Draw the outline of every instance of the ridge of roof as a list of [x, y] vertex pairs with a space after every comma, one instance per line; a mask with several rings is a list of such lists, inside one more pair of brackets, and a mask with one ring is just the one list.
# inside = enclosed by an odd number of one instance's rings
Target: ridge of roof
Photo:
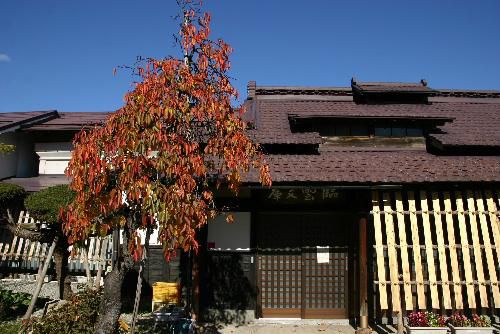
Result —
[[[296, 86], [274, 85], [258, 85], [252, 80], [248, 85], [248, 98], [250, 99], [256, 96], [282, 96], [286, 95], [293, 96], [353, 96], [352, 87], [330, 86]], [[496, 98], [500, 99], [500, 90], [485, 90], [463, 89], [459, 89], [429, 88], [429, 97], [444, 97], [467, 98]], [[425, 87], [422, 82], [416, 83], [392, 82], [358, 82], [361, 84], [370, 86], [371, 85], [378, 86], [383, 85], [389, 87]]]
[[364, 96], [367, 94], [391, 94], [389, 95], [400, 94], [409, 95], [407, 94], [417, 95], [424, 98], [434, 91], [428, 85], [426, 79], [421, 79], [420, 82], [362, 82], [353, 77], [351, 80], [351, 87], [356, 98], [363, 97], [360, 101], [366, 102]]
[[35, 111], [20, 113], [0, 113], [0, 133], [9, 132], [28, 127], [49, 121], [55, 118], [59, 117], [57, 110], [49, 110], [45, 111]]

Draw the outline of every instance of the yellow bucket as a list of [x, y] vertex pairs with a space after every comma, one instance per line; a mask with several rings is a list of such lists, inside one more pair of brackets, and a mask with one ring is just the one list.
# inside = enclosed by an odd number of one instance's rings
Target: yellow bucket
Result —
[[179, 304], [180, 291], [178, 283], [161, 282], [157, 282], [153, 284], [153, 302], [156, 302], [168, 304]]

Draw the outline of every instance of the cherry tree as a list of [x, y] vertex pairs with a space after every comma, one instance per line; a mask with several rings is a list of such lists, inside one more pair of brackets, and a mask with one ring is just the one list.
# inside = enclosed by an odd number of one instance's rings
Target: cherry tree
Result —
[[[141, 257], [143, 249], [138, 231], [159, 228], [159, 240], [164, 246], [166, 259], [177, 249], [198, 251], [196, 231], [221, 212], [214, 199], [214, 192], [221, 187], [227, 187], [236, 194], [244, 176], [253, 168], [258, 169], [259, 181], [264, 185], [271, 186], [270, 172], [257, 145], [245, 133], [246, 124], [241, 117], [244, 110], [231, 105], [238, 95], [229, 78], [231, 47], [222, 40], [210, 40], [210, 14], [201, 13], [199, 2], [185, 1], [180, 3], [182, 12], [177, 40], [180, 48], [180, 56], [161, 59], [145, 58], [134, 66], [134, 73], [139, 76], [134, 89], [126, 94], [124, 106], [109, 117], [105, 123], [90, 130], [81, 132], [74, 138], [74, 151], [66, 173], [73, 179], [70, 186], [77, 194], [64, 217], [64, 228], [71, 243], [80, 243], [95, 233], [106, 235], [116, 229], [121, 229], [123, 241], [119, 264], [105, 277], [104, 294], [96, 327], [96, 333], [110, 333], [118, 321], [121, 304], [120, 291], [125, 275]], [[228, 222], [232, 221], [231, 215], [227, 215]]]

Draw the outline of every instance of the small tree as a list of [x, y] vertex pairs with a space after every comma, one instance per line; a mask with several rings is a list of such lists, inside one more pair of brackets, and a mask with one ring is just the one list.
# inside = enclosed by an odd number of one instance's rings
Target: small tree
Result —
[[[17, 185], [5, 183], [0, 183], [0, 219], [2, 223], [10, 232], [19, 237], [30, 240], [34, 242], [48, 243], [53, 241], [55, 236], [59, 236], [54, 255], [56, 274], [60, 289], [60, 298], [67, 299], [71, 294], [69, 283], [64, 287], [64, 282], [67, 275], [67, 263], [69, 254], [67, 237], [62, 233], [62, 223], [60, 218], [60, 212], [74, 199], [74, 192], [66, 185], [61, 185], [48, 188], [32, 194], [27, 197], [27, 194], [23, 188]], [[17, 225], [16, 219], [25, 207], [30, 212], [31, 216], [39, 220], [48, 224], [50, 228], [45, 230], [41, 230], [31, 224], [23, 225]]]
[[43, 243], [52, 241], [53, 236], [49, 234], [44, 234], [18, 225], [16, 221], [20, 213], [24, 208], [24, 200], [27, 195], [26, 191], [21, 187], [17, 185], [5, 183], [0, 183], [0, 221], [4, 227], [5, 227], [13, 234], [25, 239], [42, 242]]
[[3, 224], [7, 226], [14, 234], [16, 227], [15, 217], [18, 217], [19, 213], [23, 208], [23, 203], [24, 199], [27, 195], [25, 189], [17, 185], [6, 183], [0, 183], [0, 218]]
[[61, 299], [68, 299], [72, 294], [69, 282], [66, 282], [67, 272], [67, 266], [69, 255], [69, 246], [67, 236], [63, 233], [62, 224], [60, 217], [61, 212], [66, 208], [68, 204], [72, 202], [75, 196], [75, 192], [66, 185], [59, 185], [47, 188], [28, 196], [25, 201], [25, 206], [31, 216], [40, 221], [47, 223], [49, 228], [48, 232], [53, 237], [58, 235], [58, 241], [54, 250], [54, 257], [56, 276], [59, 286], [59, 295]]
[[230, 102], [238, 96], [228, 77], [230, 48], [223, 40], [210, 41], [210, 15], [200, 13], [198, 5], [181, 1], [182, 17], [178, 39], [181, 51], [180, 58], [148, 59], [139, 62], [133, 72], [140, 77], [134, 90], [126, 94], [124, 106], [108, 118], [103, 126], [79, 133], [74, 140], [74, 150], [67, 172], [72, 178], [71, 187], [77, 194], [65, 217], [65, 230], [71, 242], [80, 242], [88, 238], [91, 231], [106, 233], [119, 228], [123, 230], [123, 245], [119, 264], [105, 277], [104, 294], [96, 327], [96, 333], [110, 333], [115, 329], [121, 309], [121, 288], [125, 275], [141, 257], [142, 250], [138, 233], [141, 229], [159, 228], [159, 240], [163, 243], [167, 260], [176, 248], [198, 250], [196, 231], [219, 213], [214, 200], [214, 187], [226, 186], [236, 193], [243, 175], [252, 167], [260, 169], [260, 182], [265, 185], [271, 184], [268, 166], [264, 163], [258, 146], [245, 135], [245, 124], [239, 115], [245, 110], [234, 111]]

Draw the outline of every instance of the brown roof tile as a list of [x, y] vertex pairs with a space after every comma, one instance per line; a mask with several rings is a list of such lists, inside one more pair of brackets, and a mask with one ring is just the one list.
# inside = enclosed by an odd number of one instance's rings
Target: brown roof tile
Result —
[[[500, 182], [500, 157], [446, 156], [435, 156], [425, 152], [405, 151], [394, 151], [390, 152], [380, 151], [358, 151], [330, 149], [322, 149], [321, 155], [270, 155], [265, 157], [270, 166], [272, 179], [275, 184], [283, 183], [296, 182], [367, 184], [405, 184], [439, 182]], [[50, 186], [69, 183], [69, 179], [63, 175], [43, 175], [32, 178], [15, 178], [3, 181], [23, 186], [28, 191], [36, 191]], [[245, 178], [245, 182], [258, 182], [257, 171], [252, 170]]]
[[46, 122], [50, 120], [58, 117], [57, 111], [53, 110], [46, 111], [42, 111], [20, 112], [10, 112], [0, 113], [0, 131], [3, 132], [16, 130], [22, 128], [26, 128], [38, 124]]
[[[500, 157], [444, 156], [435, 156], [425, 152], [405, 151], [383, 152], [351, 151], [332, 151], [323, 152], [319, 155], [271, 155], [266, 157], [270, 167], [272, 178], [274, 183], [289, 182], [369, 183], [395, 183], [400, 184], [438, 182], [500, 182]], [[256, 181], [256, 175], [253, 171], [247, 181]]]
[[111, 112], [59, 112], [59, 117], [51, 120], [47, 122], [30, 127], [29, 130], [73, 130], [77, 131], [84, 127], [88, 126], [92, 126], [96, 124], [102, 123]]
[[292, 115], [298, 115], [302, 117], [326, 117], [330, 116], [343, 117], [397, 117], [410, 118], [414, 117], [423, 118], [448, 118], [453, 120], [440, 128], [444, 133], [431, 135], [437, 140], [444, 145], [500, 146], [500, 103], [462, 103], [458, 102], [425, 104], [395, 104], [377, 105], [357, 104], [352, 102], [297, 100], [256, 100], [257, 109], [256, 124], [260, 138], [270, 141], [278, 140], [293, 143], [300, 142], [299, 134], [291, 132], [288, 117]]
[[[91, 126], [103, 122], [110, 113], [108, 112], [67, 112], [45, 111], [33, 111], [31, 112], [12, 112], [0, 113], [0, 128], [13, 124], [22, 123], [30, 123], [25, 125], [22, 130], [49, 130], [53, 131], [62, 130], [73, 130], [77, 131], [86, 126]], [[31, 119], [37, 118], [52, 113], [53, 117], [43, 119], [43, 121], [31, 122]]]

